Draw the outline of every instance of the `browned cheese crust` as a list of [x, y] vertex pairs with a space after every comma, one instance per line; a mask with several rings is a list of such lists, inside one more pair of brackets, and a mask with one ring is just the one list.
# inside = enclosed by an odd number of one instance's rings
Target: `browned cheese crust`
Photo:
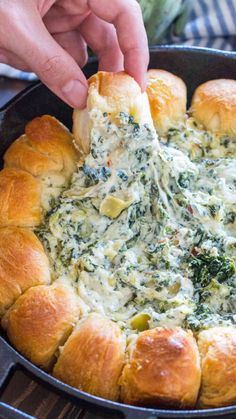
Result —
[[198, 336], [198, 345], [201, 357], [202, 375], [202, 381], [199, 402], [200, 407], [215, 407], [231, 405], [236, 403], [236, 329], [233, 327], [215, 327], [210, 329], [200, 332]]
[[94, 395], [113, 400], [118, 400], [119, 394], [119, 389], [118, 380], [120, 376], [124, 361], [126, 340], [119, 327], [113, 322], [97, 314], [90, 314], [85, 320], [81, 321], [62, 349], [53, 373], [55, 376], [68, 384]]
[[0, 228], [0, 316], [12, 305], [22, 292], [31, 287], [37, 285], [50, 283], [50, 273], [48, 260], [42, 245], [33, 232], [22, 228], [10, 227]]
[[51, 176], [57, 185], [65, 183], [75, 170], [78, 158], [78, 154], [73, 144], [73, 138], [69, 131], [55, 118], [49, 115], [44, 116], [35, 118], [25, 126], [25, 134], [15, 141], [14, 141], [5, 154], [4, 159], [5, 163], [5, 167], [12, 167], [22, 169], [37, 177]]
[[30, 174], [24, 171], [11, 168], [4, 168], [0, 173], [0, 227], [7, 226], [32, 227], [40, 224], [42, 219], [41, 200], [41, 183]]
[[158, 327], [157, 328], [140, 333], [136, 341], [130, 349], [130, 357], [123, 371], [121, 379], [121, 397], [123, 402], [128, 404], [158, 407], [194, 407], [197, 399], [200, 383], [200, 375], [201, 377], [199, 355], [196, 343], [191, 332], [187, 332], [180, 328], [174, 329], [166, 329]]
[[204, 128], [220, 135], [229, 135], [236, 139], [236, 80], [223, 79], [209, 81], [201, 85], [195, 90], [190, 111], [193, 117], [204, 126]]
[[159, 70], [153, 69], [148, 71], [147, 88], [147, 92], [151, 110], [151, 112], [155, 127], [159, 134], [162, 135], [167, 133], [168, 129], [183, 121], [185, 117], [186, 111], [187, 93], [186, 86], [182, 79], [164, 70]]
[[8, 337], [12, 344], [25, 356], [33, 363], [43, 368], [48, 369], [51, 365], [58, 347], [64, 343], [71, 332], [73, 327], [79, 316], [80, 310], [79, 300], [71, 288], [61, 285], [54, 284], [50, 286], [42, 285], [31, 288], [18, 298], [14, 305], [11, 307], [2, 320], [2, 326], [6, 329]]

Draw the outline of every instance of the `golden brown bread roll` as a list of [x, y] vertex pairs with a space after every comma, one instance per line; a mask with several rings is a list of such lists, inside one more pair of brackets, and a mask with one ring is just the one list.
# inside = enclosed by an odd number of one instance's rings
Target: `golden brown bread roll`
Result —
[[64, 382], [91, 394], [112, 400], [118, 400], [119, 394], [119, 387], [118, 382], [124, 362], [126, 340], [118, 325], [98, 314], [90, 314], [86, 319], [81, 321], [65, 344], [64, 348], [62, 348], [61, 353], [53, 371], [54, 376], [58, 378]]
[[186, 86], [182, 79], [164, 70], [159, 70], [153, 69], [148, 71], [147, 88], [146, 90], [148, 95], [152, 116], [156, 130], [161, 136], [167, 133], [168, 129], [174, 126], [184, 120], [186, 112], [187, 93]]
[[5, 228], [0, 228], [0, 316], [11, 306], [19, 295], [27, 289], [33, 286], [43, 284], [50, 284], [50, 273], [48, 260], [42, 245], [33, 232], [26, 229], [13, 227], [7, 227]]
[[40, 224], [42, 219], [41, 198], [41, 182], [25, 171], [11, 168], [4, 168], [0, 173], [0, 227], [5, 226], [9, 226], [32, 227]]
[[5, 167], [12, 167], [22, 169], [37, 177], [41, 177], [50, 176], [55, 179], [55, 182], [64, 184], [76, 169], [76, 162], [78, 159], [78, 154], [73, 144], [73, 138], [69, 131], [55, 118], [49, 115], [35, 118], [26, 125], [25, 132], [20, 138], [13, 142], [4, 155]]
[[2, 319], [2, 326], [6, 330], [10, 341], [22, 354], [35, 364], [43, 368], [48, 369], [51, 365], [58, 347], [64, 343], [68, 337], [79, 316], [80, 310], [80, 301], [73, 289], [63, 285], [55, 284], [49, 286], [41, 285], [28, 289], [24, 294], [20, 296], [12, 307], [8, 311]]
[[202, 381], [199, 402], [200, 407], [217, 407], [230, 405], [236, 403], [236, 328], [232, 327], [214, 327], [200, 332], [198, 336], [198, 345], [201, 357], [202, 375]]
[[152, 126], [153, 124], [150, 113], [150, 110], [146, 93], [142, 93], [140, 87], [133, 78], [124, 72], [112, 73], [100, 71], [92, 76], [88, 79], [89, 88], [87, 104], [86, 108], [82, 110], [75, 110], [73, 114], [73, 131], [75, 140], [78, 145], [80, 150], [85, 154], [89, 154], [90, 140], [90, 132], [92, 128], [92, 123], [89, 113], [91, 110], [98, 111], [102, 114], [107, 113], [111, 120], [118, 116], [120, 112], [126, 113], [132, 116], [136, 122], [142, 124], [147, 123]]
[[136, 341], [131, 344], [130, 349], [130, 358], [123, 370], [120, 382], [121, 384], [121, 398], [123, 402], [130, 404], [156, 407], [160, 406], [185, 407], [193, 407], [197, 399], [200, 383], [200, 362], [199, 355], [196, 343], [191, 332], [187, 332], [180, 328], [174, 329], [166, 329], [159, 327], [154, 329], [145, 331], [139, 334]]
[[204, 126], [204, 128], [220, 135], [228, 135], [236, 139], [236, 80], [222, 79], [209, 81], [199, 86], [194, 93], [190, 110], [193, 117]]

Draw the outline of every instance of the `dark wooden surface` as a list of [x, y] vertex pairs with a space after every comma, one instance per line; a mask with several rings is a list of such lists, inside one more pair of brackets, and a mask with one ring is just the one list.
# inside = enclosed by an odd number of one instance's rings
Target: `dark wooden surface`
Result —
[[[68, 398], [58, 394], [52, 389], [47, 387], [41, 382], [32, 377], [24, 371], [20, 370], [16, 370], [5, 385], [0, 394], [0, 400], [14, 407], [39, 419], [111, 419], [111, 414], [99, 414], [99, 412], [92, 413], [80, 408], [79, 404], [76, 403]], [[23, 89], [29, 85], [29, 82], [9, 79], [0, 77], [0, 108], [9, 100]], [[113, 414], [112, 419], [121, 419], [122, 416]]]

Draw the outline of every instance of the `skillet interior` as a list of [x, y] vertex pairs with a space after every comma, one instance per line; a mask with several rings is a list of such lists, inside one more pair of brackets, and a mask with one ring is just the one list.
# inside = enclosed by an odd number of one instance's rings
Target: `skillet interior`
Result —
[[[200, 84], [207, 80], [219, 78], [231, 78], [236, 79], [236, 54], [196, 48], [178, 47], [160, 47], [151, 49], [150, 68], [161, 68], [170, 71], [183, 78], [188, 88], [188, 99], [190, 99], [193, 91]], [[23, 131], [25, 124], [36, 116], [42, 115], [47, 113], [53, 115], [61, 121], [69, 128], [71, 128], [71, 109], [40, 83], [37, 83], [25, 91], [9, 102], [0, 112], [0, 163], [2, 166], [2, 157], [5, 151], [9, 146]], [[193, 417], [236, 418], [236, 407], [232, 407], [197, 411], [174, 411], [138, 408], [122, 405], [113, 402], [105, 401], [79, 391], [59, 382], [36, 367], [22, 357], [16, 354], [16, 351], [11, 349], [4, 345], [4, 341], [0, 341], [0, 351], [2, 355], [9, 353], [9, 358], [13, 357], [15, 363], [19, 363], [44, 380], [70, 395], [91, 405], [97, 410], [98, 405], [102, 408], [110, 408], [122, 411], [128, 418], [160, 418], [174, 417], [176, 418]], [[95, 61], [88, 64], [85, 69], [85, 73], [88, 77], [96, 71], [97, 66]]]

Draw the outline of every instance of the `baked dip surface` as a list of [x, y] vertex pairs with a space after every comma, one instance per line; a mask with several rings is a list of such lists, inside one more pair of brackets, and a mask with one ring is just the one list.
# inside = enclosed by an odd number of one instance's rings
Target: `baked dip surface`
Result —
[[235, 233], [236, 207], [236, 144], [227, 136], [219, 137], [204, 130], [189, 116], [178, 128], [172, 129], [159, 141], [150, 124], [141, 125], [135, 122], [132, 116], [122, 113], [117, 115], [115, 123], [111, 122], [107, 114], [94, 111], [90, 115], [94, 122], [94, 128], [92, 132], [90, 153], [74, 174], [69, 188], [58, 199], [47, 214], [44, 224], [37, 232], [49, 255], [55, 280], [72, 283], [85, 304], [85, 310], [98, 312], [107, 316], [118, 323], [128, 333], [158, 326], [180, 326], [197, 330], [213, 326], [234, 324], [236, 320], [236, 276], [235, 271], [236, 241]]
[[[98, 396], [131, 404], [150, 406], [191, 407], [216, 407], [236, 403], [236, 140], [236, 82], [231, 80], [214, 80], [201, 85], [195, 92], [190, 110], [186, 114], [186, 87], [180, 78], [161, 70], [151, 70], [148, 74], [147, 94], [141, 92], [135, 81], [124, 73], [98, 73], [90, 78], [87, 109], [74, 111], [74, 137], [54, 118], [46, 116], [31, 121], [26, 127], [25, 134], [15, 141], [5, 154], [5, 167], [0, 174], [0, 199], [6, 203], [0, 207], [0, 246], [8, 240], [10, 251], [0, 251], [0, 307], [3, 326], [15, 347], [36, 364], [52, 372], [58, 378], [75, 387]], [[10, 252], [18, 263], [12, 268]]]

